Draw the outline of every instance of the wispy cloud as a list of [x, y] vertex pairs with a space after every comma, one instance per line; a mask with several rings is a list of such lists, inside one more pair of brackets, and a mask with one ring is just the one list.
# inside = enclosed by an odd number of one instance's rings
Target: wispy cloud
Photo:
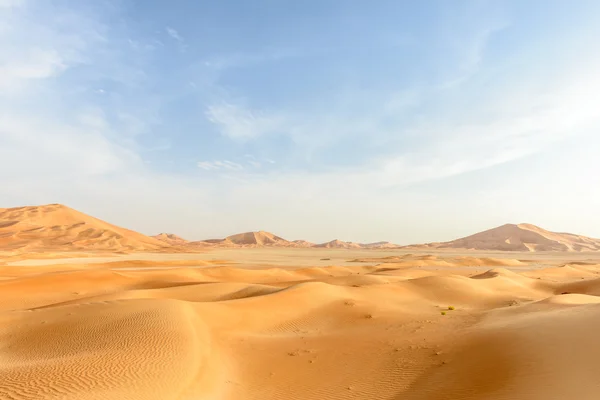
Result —
[[220, 104], [208, 106], [205, 113], [208, 120], [217, 126], [222, 135], [226, 136], [232, 139], [243, 140], [254, 139], [264, 135], [281, 132], [281, 129], [285, 129], [285, 119], [280, 116], [262, 111], [255, 111], [230, 103], [224, 102]]
[[9, 8], [23, 5], [24, 1], [25, 0], [0, 0], [0, 8]]
[[246, 162], [250, 165], [256, 168], [260, 168], [262, 165], [262, 163], [257, 160], [253, 155], [247, 154], [243, 156], [247, 159]]
[[214, 55], [206, 58], [202, 63], [207, 67], [219, 70], [233, 68], [246, 67], [293, 58], [299, 58], [308, 54], [309, 52], [298, 49], [290, 48], [272, 48], [270, 49], [265, 49], [253, 53], [237, 52]]
[[250, 154], [247, 154], [243, 156], [246, 160], [246, 163], [251, 166], [255, 168], [261, 168], [266, 165], [264, 164], [271, 165], [276, 164], [276, 161], [266, 158], [258, 158]]
[[62, 71], [68, 67], [65, 62], [55, 50], [48, 49], [44, 50], [38, 49], [33, 49], [23, 54], [19, 59], [5, 60], [0, 67], [0, 87], [5, 89], [19, 84], [26, 80], [35, 79], [45, 79], [57, 75]]
[[221, 161], [201, 161], [197, 163], [197, 166], [202, 169], [209, 171], [217, 171], [221, 170], [232, 171], [240, 171], [244, 169], [244, 168], [241, 164], [237, 163], [227, 160]]
[[180, 42], [183, 42], [184, 40], [182, 36], [180, 35], [178, 31], [173, 28], [169, 27], [166, 27], [165, 30], [166, 32], [171, 38]]

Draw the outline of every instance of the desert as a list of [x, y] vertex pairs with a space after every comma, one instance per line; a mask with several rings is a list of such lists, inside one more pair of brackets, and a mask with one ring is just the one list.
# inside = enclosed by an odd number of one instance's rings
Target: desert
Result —
[[368, 1], [0, 0], [0, 400], [600, 400], [600, 171], [600, 52], [600, 1], [490, 0]]
[[600, 257], [597, 240], [576, 235], [552, 233], [529, 225], [510, 225], [445, 244], [398, 246], [327, 245], [295, 243], [265, 232], [254, 232], [200, 244], [170, 234], [151, 237], [104, 222], [60, 204], [0, 209], [0, 399], [225, 399], [398, 399], [596, 399], [600, 394], [596, 321], [600, 320]]

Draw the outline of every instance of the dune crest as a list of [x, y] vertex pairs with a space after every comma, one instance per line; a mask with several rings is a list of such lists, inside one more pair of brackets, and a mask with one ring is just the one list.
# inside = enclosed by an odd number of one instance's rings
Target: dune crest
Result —
[[49, 205], [8, 208], [0, 208], [0, 249], [34, 252], [40, 251], [63, 250], [128, 251], [153, 251], [167, 248], [167, 244], [161, 241], [130, 230], [113, 225], [60, 204], [49, 204]]
[[407, 248], [438, 249], [459, 249], [476, 250], [537, 252], [544, 251], [569, 252], [600, 251], [600, 239], [595, 239], [575, 234], [551, 232], [531, 224], [508, 224], [448, 242], [434, 243], [419, 245], [406, 246]]

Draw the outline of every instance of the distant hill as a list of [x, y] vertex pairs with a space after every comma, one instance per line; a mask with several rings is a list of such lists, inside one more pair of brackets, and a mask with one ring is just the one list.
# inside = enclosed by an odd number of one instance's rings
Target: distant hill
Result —
[[294, 240], [292, 243], [297, 247], [307, 248], [314, 247], [315, 245], [314, 243], [306, 241], [307, 240]]
[[35, 251], [93, 250], [110, 251], [152, 251], [166, 248], [170, 246], [161, 241], [130, 230], [113, 225], [60, 204], [20, 207], [12, 208], [0, 208], [0, 249], [6, 250]]
[[249, 232], [228, 236], [225, 240], [237, 245], [249, 245], [269, 246], [279, 245], [288, 246], [292, 243], [284, 239], [271, 233], [263, 231], [259, 231], [257, 232]]
[[534, 225], [524, 223], [522, 224], [508, 224], [472, 235], [447, 242], [407, 246], [409, 248], [440, 249], [457, 249], [503, 251], [523, 251], [528, 252], [551, 251], [571, 252], [600, 251], [600, 239], [595, 239], [575, 234], [550, 232]]
[[170, 245], [184, 245], [188, 243], [189, 242], [185, 239], [181, 237], [174, 234], [166, 233], [162, 233], [157, 235], [151, 236], [152, 237], [159, 240], [164, 242]]
[[417, 249], [422, 250], [445, 249], [463, 249], [467, 250], [539, 252], [543, 251], [572, 252], [600, 251], [600, 240], [574, 234], [552, 232], [530, 224], [508, 224], [448, 242], [431, 243], [401, 247], [388, 242], [377, 242], [364, 244], [337, 240], [316, 244], [303, 240], [290, 241], [266, 231], [247, 232], [229, 236], [225, 238], [196, 241], [190, 241], [171, 233], [163, 233], [150, 237], [137, 232], [113, 225], [60, 204], [7, 208], [0, 208], [0, 250], [41, 252], [46, 251], [99, 251], [122, 252], [145, 251], [192, 251], [218, 247], [235, 248], [274, 247], [339, 249]]
[[357, 243], [341, 241], [336, 239], [332, 241], [315, 245], [312, 247], [319, 248], [338, 248], [349, 249], [353, 248], [357, 249], [362, 247], [364, 246], [358, 243]]
[[299, 240], [289, 241], [266, 231], [259, 231], [255, 232], [248, 232], [229, 236], [223, 239], [213, 239], [187, 243], [188, 245], [195, 246], [232, 247], [280, 247], [303, 248], [331, 248], [348, 249], [371, 248], [398, 248], [399, 246], [386, 242], [380, 242], [364, 244], [334, 240], [326, 243], [316, 244], [303, 240]]
[[293, 242], [291, 242], [286, 240], [269, 232], [261, 231], [254, 232], [248, 232], [232, 235], [222, 239], [211, 239], [193, 242], [188, 245], [195, 246], [229, 247], [263, 247], [267, 246], [274, 247], [301, 247]]
[[383, 242], [376, 242], [372, 243], [362, 244], [362, 247], [367, 248], [379, 249], [383, 249], [385, 248], [390, 249], [399, 248], [399, 246], [395, 244], [385, 241], [381, 241]]

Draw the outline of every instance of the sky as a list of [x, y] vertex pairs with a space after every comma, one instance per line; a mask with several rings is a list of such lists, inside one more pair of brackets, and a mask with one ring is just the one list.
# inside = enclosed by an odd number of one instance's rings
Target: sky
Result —
[[133, 0], [0, 0], [0, 207], [61, 203], [115, 224], [149, 234], [171, 232], [193, 240], [222, 237], [240, 232], [266, 230], [290, 240], [303, 239], [320, 242], [336, 239], [362, 242], [387, 241], [404, 244], [450, 240], [507, 223], [529, 222], [550, 230], [600, 237], [600, 50], [600, 2], [593, 0], [468, 1], [256, 0], [187, 1]]

